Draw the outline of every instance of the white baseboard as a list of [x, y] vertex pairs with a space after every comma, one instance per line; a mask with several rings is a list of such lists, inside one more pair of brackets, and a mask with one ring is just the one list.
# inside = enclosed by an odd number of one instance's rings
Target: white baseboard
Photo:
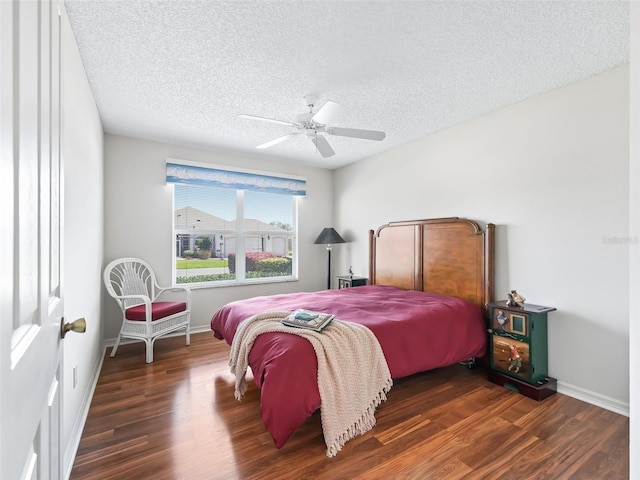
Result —
[[628, 417], [630, 416], [630, 407], [628, 403], [625, 403], [613, 398], [563, 382], [558, 381], [557, 386], [557, 392], [608, 410]]
[[88, 415], [91, 403], [97, 384], [103, 364], [105, 348], [103, 349], [99, 358], [96, 363], [96, 367], [93, 373], [93, 379], [85, 393], [81, 404], [80, 412], [76, 418], [64, 456], [64, 479], [69, 480], [84, 428]]

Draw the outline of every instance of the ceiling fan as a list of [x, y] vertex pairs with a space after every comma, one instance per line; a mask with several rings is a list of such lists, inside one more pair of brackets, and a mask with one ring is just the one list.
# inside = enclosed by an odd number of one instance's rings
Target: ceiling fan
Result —
[[307, 95], [303, 98], [310, 112], [297, 115], [295, 122], [281, 120], [246, 114], [239, 114], [238, 117], [296, 127], [297, 131], [282, 136], [257, 146], [258, 149], [267, 148], [285, 141], [297, 135], [304, 135], [311, 139], [319, 153], [326, 158], [336, 154], [323, 134], [380, 141], [386, 137], [385, 132], [350, 128], [334, 127], [329, 125], [334, 118], [344, 107], [335, 101], [327, 100], [314, 114], [314, 108], [319, 99], [314, 95]]

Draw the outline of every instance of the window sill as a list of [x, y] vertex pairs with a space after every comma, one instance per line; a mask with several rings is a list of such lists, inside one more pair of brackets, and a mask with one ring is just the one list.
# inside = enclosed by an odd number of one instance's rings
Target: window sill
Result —
[[202, 283], [184, 283], [174, 284], [174, 287], [181, 287], [188, 286], [191, 290], [195, 290], [213, 288], [222, 288], [235, 287], [252, 286], [270, 284], [281, 283], [296, 282], [300, 279], [296, 277], [286, 277], [282, 278], [275, 277], [271, 278], [267, 278], [246, 280], [243, 282], [230, 281], [224, 282], [225, 281]]

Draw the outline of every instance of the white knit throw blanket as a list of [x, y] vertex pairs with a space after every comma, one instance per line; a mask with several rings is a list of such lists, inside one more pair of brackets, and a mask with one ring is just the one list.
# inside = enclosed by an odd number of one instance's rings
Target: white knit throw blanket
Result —
[[284, 332], [304, 337], [311, 343], [316, 353], [318, 364], [317, 380], [321, 401], [321, 419], [328, 457], [334, 457], [347, 441], [372, 429], [376, 422], [374, 414], [376, 408], [384, 401], [392, 385], [391, 375], [381, 348], [376, 338], [368, 328], [358, 324], [335, 320], [321, 333], [306, 329], [291, 327], [282, 324], [281, 320], [292, 312], [267, 312], [255, 315], [243, 321], [237, 329], [232, 344], [229, 364], [236, 377], [235, 397], [240, 401], [246, 390], [245, 377], [248, 365], [248, 355], [257, 336], [269, 332]]

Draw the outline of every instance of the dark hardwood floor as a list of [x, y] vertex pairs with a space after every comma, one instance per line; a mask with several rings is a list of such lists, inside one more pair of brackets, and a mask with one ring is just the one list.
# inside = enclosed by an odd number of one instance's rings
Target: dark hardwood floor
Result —
[[157, 340], [152, 364], [146, 364], [143, 343], [120, 346], [116, 358], [106, 356], [70, 478], [77, 479], [322, 479], [627, 479], [629, 475], [629, 418], [558, 393], [540, 403], [487, 381], [485, 372], [458, 365], [397, 380], [386, 401], [377, 412], [375, 429], [347, 443], [335, 458], [327, 458], [318, 412], [297, 430], [281, 451], [275, 448], [259, 417], [259, 391], [251, 379], [243, 402], [233, 399], [233, 378], [228, 369], [229, 346], [208, 333], [193, 334], [191, 347], [184, 346], [184, 336]]

